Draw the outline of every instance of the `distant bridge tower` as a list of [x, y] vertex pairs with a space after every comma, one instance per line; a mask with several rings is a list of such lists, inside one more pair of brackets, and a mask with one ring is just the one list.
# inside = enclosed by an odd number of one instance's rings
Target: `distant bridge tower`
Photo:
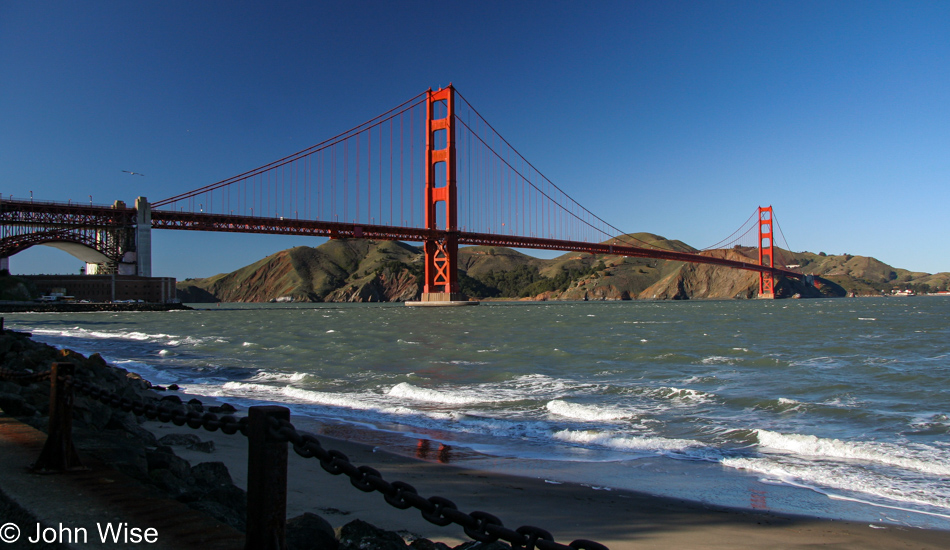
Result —
[[[771, 206], [758, 208], [758, 232], [759, 264], [762, 266], [774, 267], [773, 211]], [[773, 273], [759, 272], [760, 285], [758, 298], [771, 299], [775, 297], [774, 288], [774, 277]]]
[[[424, 242], [425, 260], [425, 280], [421, 299], [423, 303], [446, 303], [467, 301], [460, 291], [457, 269], [458, 246], [455, 123], [455, 89], [450, 85], [446, 88], [427, 92], [426, 145], [425, 149], [426, 183], [424, 199], [426, 230], [439, 231], [440, 212], [444, 217], [444, 232], [440, 238], [429, 238]], [[434, 106], [442, 100], [447, 105], [445, 118], [434, 119]], [[435, 148], [444, 142], [444, 148]], [[444, 169], [444, 181], [440, 176]]]

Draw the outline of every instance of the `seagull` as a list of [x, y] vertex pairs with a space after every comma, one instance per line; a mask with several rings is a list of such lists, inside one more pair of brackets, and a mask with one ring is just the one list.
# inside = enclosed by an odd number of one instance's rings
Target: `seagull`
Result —
[[139, 175], [144, 177], [144, 174], [140, 173], [138, 173], [126, 170], [121, 170], [122, 172], [127, 173], [131, 175]]

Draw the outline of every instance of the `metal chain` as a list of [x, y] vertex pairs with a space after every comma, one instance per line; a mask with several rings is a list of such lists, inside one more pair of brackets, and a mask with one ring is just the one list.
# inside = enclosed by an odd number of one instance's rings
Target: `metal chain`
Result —
[[49, 379], [51, 372], [50, 370], [33, 373], [26, 373], [4, 368], [0, 368], [0, 380], [11, 381], [22, 383], [30, 383], [37, 382]]
[[231, 415], [219, 416], [213, 413], [200, 413], [196, 411], [186, 411], [178, 396], [168, 396], [163, 400], [177, 402], [182, 407], [173, 409], [143, 401], [134, 401], [88, 383], [76, 380], [73, 376], [65, 376], [64, 381], [81, 393], [107, 405], [151, 419], [163, 422], [171, 422], [178, 426], [182, 426], [186, 424], [193, 429], [203, 428], [212, 432], [219, 429], [224, 433], [230, 435], [240, 432], [242, 435], [246, 435], [248, 421], [246, 417], [239, 419]]
[[[466, 534], [474, 540], [485, 543], [504, 540], [518, 550], [608, 550], [606, 546], [590, 540], [578, 539], [567, 545], [557, 543], [549, 532], [533, 526], [522, 526], [514, 530], [504, 527], [500, 519], [486, 512], [476, 511], [469, 513], [461, 512], [452, 500], [438, 496], [424, 497], [410, 484], [399, 481], [387, 482], [377, 470], [367, 466], [356, 466], [340, 450], [326, 450], [314, 435], [298, 431], [289, 421], [268, 417], [271, 437], [291, 443], [296, 454], [304, 458], [317, 458], [324, 470], [333, 475], [346, 474], [354, 487], [364, 492], [380, 492], [387, 503], [399, 509], [416, 508], [427, 521], [440, 526], [446, 526], [452, 523], [461, 526]], [[163, 422], [171, 422], [179, 426], [187, 425], [194, 429], [203, 428], [212, 432], [220, 429], [223, 433], [247, 435], [248, 417], [237, 418], [231, 415], [219, 416], [213, 413], [185, 412], [185, 406], [177, 396], [167, 396], [162, 400], [176, 402], [180, 407], [171, 409], [153, 402], [135, 401], [67, 375], [62, 377], [66, 385], [89, 397], [114, 408]], [[50, 378], [50, 371], [26, 375], [5, 369], [0, 369], [0, 380], [38, 381]]]
[[354, 487], [365, 492], [377, 491], [383, 495], [385, 501], [396, 508], [405, 509], [412, 507], [418, 509], [425, 520], [437, 525], [444, 526], [454, 523], [462, 527], [466, 535], [477, 541], [488, 543], [503, 540], [511, 544], [514, 549], [535, 550], [608, 550], [605, 546], [596, 542], [582, 539], [576, 540], [567, 545], [557, 543], [549, 532], [533, 526], [523, 526], [514, 530], [504, 527], [500, 519], [486, 512], [476, 511], [469, 513], [462, 512], [451, 500], [437, 496], [427, 498], [420, 496], [414, 487], [401, 481], [387, 482], [377, 470], [367, 466], [354, 466], [341, 451], [325, 449], [314, 435], [299, 431], [288, 421], [269, 417], [270, 436], [291, 443], [295, 452], [303, 458], [317, 458], [324, 470], [334, 475], [346, 474]]

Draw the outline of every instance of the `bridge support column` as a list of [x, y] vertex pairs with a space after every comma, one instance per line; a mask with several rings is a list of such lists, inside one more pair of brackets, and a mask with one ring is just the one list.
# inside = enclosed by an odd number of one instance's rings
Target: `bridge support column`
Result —
[[[425, 202], [425, 227], [434, 234], [424, 242], [425, 260], [425, 277], [421, 302], [407, 302], [407, 305], [465, 305], [478, 303], [470, 301], [461, 293], [458, 279], [457, 266], [458, 243], [457, 238], [457, 206], [454, 89], [451, 85], [435, 92], [429, 91], [427, 99], [426, 143], [425, 154], [426, 175]], [[445, 118], [434, 119], [434, 105], [444, 100], [447, 106]], [[438, 216], [440, 206], [444, 207], [445, 226], [442, 234]], [[436, 142], [445, 143], [445, 148], [436, 149]], [[442, 170], [446, 171], [444, 181], [439, 181]]]
[[151, 209], [150, 205], [145, 197], [138, 197], [135, 202], [136, 216], [135, 242], [136, 250], [136, 275], [144, 277], [151, 277]]
[[0, 271], [7, 270], [5, 271], [9, 272], [9, 257], [3, 257], [1, 258], [0, 259]]
[[[759, 265], [774, 268], [774, 243], [772, 225], [773, 227], [773, 217], [772, 206], [767, 207], [759, 207], [758, 211], [759, 247]], [[758, 298], [763, 299], [775, 299], [774, 284], [774, 277], [773, 273], [759, 272], [760, 284]]]

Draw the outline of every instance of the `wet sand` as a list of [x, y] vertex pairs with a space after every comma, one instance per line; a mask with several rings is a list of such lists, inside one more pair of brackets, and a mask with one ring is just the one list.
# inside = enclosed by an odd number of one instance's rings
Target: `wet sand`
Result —
[[[439, 462], [439, 449], [425, 449], [426, 460], [401, 456], [364, 444], [319, 434], [325, 448], [341, 450], [355, 465], [367, 465], [379, 470], [387, 481], [404, 481], [414, 486], [425, 498], [436, 495], [453, 500], [463, 512], [484, 511], [499, 517], [509, 529], [525, 525], [537, 526], [552, 533], [557, 541], [565, 544], [577, 539], [595, 540], [614, 550], [629, 550], [649, 548], [810, 548], [821, 547], [870, 549], [909, 548], [925, 549], [950, 548], [950, 532], [895, 526], [780, 515], [767, 512], [722, 508], [624, 490], [603, 491], [572, 483], [555, 484], [539, 479], [479, 471]], [[347, 477], [327, 474], [316, 459], [302, 459], [291, 450], [288, 467], [288, 518], [307, 512], [319, 514], [337, 528], [357, 518], [388, 530], [420, 536], [452, 546], [469, 540], [458, 526], [440, 527], [426, 522], [415, 509], [399, 510], [386, 503], [380, 493], [364, 493], [352, 487]], [[247, 465], [247, 438], [203, 431], [150, 421], [145, 426], [159, 437], [171, 433], [190, 433], [215, 442], [216, 450], [211, 454], [175, 447], [176, 453], [191, 462], [224, 461], [238, 487], [246, 487]], [[321, 430], [298, 424], [299, 428], [317, 433]], [[330, 433], [341, 434], [328, 425]]]

